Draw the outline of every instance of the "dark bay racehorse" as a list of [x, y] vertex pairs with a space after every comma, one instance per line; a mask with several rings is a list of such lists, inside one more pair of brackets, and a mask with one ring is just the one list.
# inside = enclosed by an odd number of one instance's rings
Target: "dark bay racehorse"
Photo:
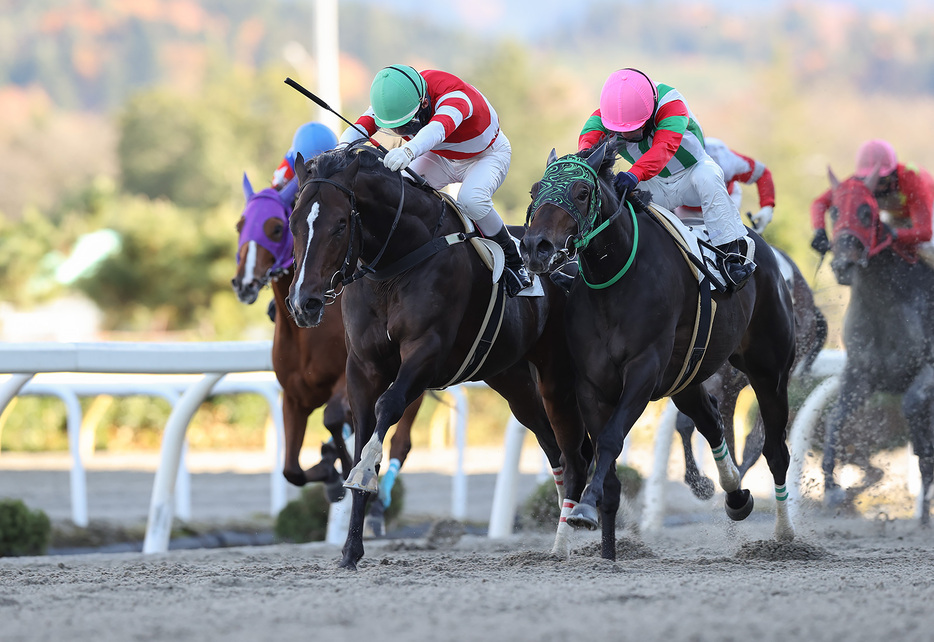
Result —
[[[508, 298], [467, 238], [465, 230], [450, 202], [386, 169], [372, 148], [360, 147], [320, 154], [306, 165], [295, 162], [301, 189], [289, 223], [295, 239], [296, 267], [288, 302], [298, 324], [312, 327], [338, 312], [334, 307], [325, 315], [325, 304], [340, 292], [348, 348], [347, 379], [356, 435], [356, 466], [345, 484], [353, 490], [353, 510], [341, 566], [354, 569], [364, 553], [361, 532], [365, 495], [373, 491], [387, 428], [398, 420], [406, 406], [428, 389], [442, 388], [464, 380], [482, 380], [507, 400], [515, 418], [534, 432], [553, 468], [560, 469], [562, 450], [579, 471], [586, 467], [569, 353], [566, 348], [563, 320], [565, 295], [547, 280], [543, 282], [544, 296]], [[568, 549], [560, 540], [570, 527], [560, 524], [555, 549]], [[483, 326], [499, 333], [481, 333]]]
[[[352, 425], [346, 391], [345, 368], [347, 356], [342, 316], [339, 308], [314, 329], [298, 327], [285, 308], [293, 267], [293, 239], [287, 223], [296, 190], [280, 193], [270, 187], [255, 193], [245, 175], [243, 185], [246, 204], [237, 226], [239, 240], [237, 273], [231, 283], [240, 301], [249, 304], [254, 303], [263, 287], [271, 282], [275, 307], [275, 326], [272, 353], [274, 371], [283, 391], [282, 407], [285, 436], [285, 458], [283, 474], [290, 483], [300, 486], [310, 482], [325, 482], [331, 502], [339, 500], [343, 494], [343, 478], [334, 465], [339, 459], [344, 476], [351, 470], [352, 460], [345, 444], [344, 427]], [[332, 436], [330, 441], [322, 445], [322, 460], [307, 470], [301, 470], [299, 456], [310, 414], [324, 404], [323, 423]], [[411, 428], [420, 403], [420, 399], [405, 412], [396, 428], [390, 443], [390, 457], [404, 462], [411, 448]], [[382, 504], [373, 501], [368, 518], [373, 535], [382, 535]], [[382, 494], [387, 496], [392, 487], [387, 487]]]
[[[772, 247], [792, 295], [795, 321], [796, 351], [792, 377], [807, 377], [811, 367], [824, 345], [828, 331], [826, 319], [816, 304], [813, 293], [801, 271], [788, 255], [778, 248]], [[752, 429], [745, 442], [741, 462], [735, 450], [734, 417], [738, 395], [749, 384], [746, 376], [727, 362], [704, 384], [707, 391], [718, 399], [720, 413], [724, 423], [726, 442], [734, 461], [738, 467], [741, 480], [761, 455], [764, 438], [764, 429], [761, 417], [758, 413]], [[676, 428], [681, 438], [685, 459], [685, 482], [699, 499], [710, 499], [715, 491], [714, 483], [700, 472], [694, 457], [691, 439], [694, 432], [694, 423], [685, 415], [679, 412]]]
[[[568, 472], [567, 496], [581, 501], [566, 518], [575, 526], [598, 528], [598, 507], [602, 513], [602, 554], [611, 558], [615, 549], [614, 510], [618, 500], [605, 494], [606, 480], [615, 476], [615, 462], [622, 449], [624, 439], [649, 402], [670, 395], [678, 409], [692, 419], [713, 450], [729, 517], [742, 520], [752, 511], [752, 496], [741, 487], [737, 468], [729, 456], [716, 400], [701, 385], [727, 361], [747, 375], [759, 402], [765, 426], [764, 453], [773, 476], [777, 503], [776, 538], [792, 539], [795, 532], [787, 506], [786, 473], [790, 459], [784, 436], [789, 415], [787, 385], [795, 352], [794, 323], [791, 298], [770, 247], [755, 234], [757, 271], [744, 288], [733, 294], [712, 293], [716, 308], [709, 340], [701, 356], [696, 348], [694, 326], [705, 327], [699, 307], [698, 279], [670, 234], [649, 211], [637, 211], [618, 199], [612, 186], [616, 139], [612, 137], [591, 150], [557, 159], [552, 151], [542, 181], [533, 186], [528, 226], [521, 248], [527, 267], [537, 275], [551, 271], [578, 249], [582, 276], [574, 281], [569, 294], [567, 329], [577, 374], [578, 399], [585, 424], [596, 449], [596, 469], [586, 489], [571, 483], [581, 478]], [[698, 367], [693, 378], [682, 376]]]
[[880, 218], [879, 205], [871, 192], [878, 178], [875, 173], [864, 180], [855, 177], [839, 182], [830, 171], [832, 189], [831, 220], [833, 224], [832, 268], [838, 282], [851, 287], [844, 325], [846, 356], [839, 401], [827, 422], [823, 458], [826, 503], [833, 505], [852, 498], [852, 493], [844, 493], [832, 478], [840, 430], [876, 391], [902, 395], [901, 408], [909, 428], [909, 436], [915, 453], [919, 458], [923, 492], [921, 524], [929, 524], [934, 461], [934, 295], [934, 270], [914, 253], [894, 246], [892, 236]]

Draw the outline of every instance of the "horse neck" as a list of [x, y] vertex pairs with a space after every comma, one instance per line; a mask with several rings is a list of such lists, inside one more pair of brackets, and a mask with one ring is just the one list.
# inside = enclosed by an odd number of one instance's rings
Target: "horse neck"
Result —
[[[400, 202], [397, 194], [394, 198], [360, 198], [359, 209], [364, 235], [364, 248], [360, 257], [367, 262], [373, 260], [384, 246], [387, 246], [379, 263], [384, 264], [391, 259], [403, 256], [431, 240], [441, 214], [441, 200], [428, 201], [431, 197], [413, 186], [406, 184], [402, 212], [398, 213]], [[393, 231], [393, 226], [398, 214], [398, 223]], [[369, 193], [380, 194], [384, 190], [377, 190]]]
[[[633, 219], [625, 203], [623, 209], [614, 221], [592, 238], [588, 244], [580, 253], [581, 261], [586, 271], [585, 277], [591, 282], [603, 282], [616, 276], [628, 260], [633, 246], [634, 234]], [[595, 229], [614, 214], [614, 210], [607, 206], [607, 200], [605, 195]]]

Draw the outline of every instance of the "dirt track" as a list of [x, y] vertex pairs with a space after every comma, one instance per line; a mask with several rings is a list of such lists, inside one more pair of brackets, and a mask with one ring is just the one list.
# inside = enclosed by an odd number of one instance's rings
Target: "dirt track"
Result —
[[598, 558], [593, 535], [583, 534], [570, 561], [549, 558], [550, 535], [527, 535], [496, 542], [480, 536], [371, 542], [356, 574], [337, 568], [338, 548], [321, 544], [178, 551], [162, 555], [104, 554], [0, 560], [0, 618], [3, 642], [50, 640], [109, 642], [119, 640], [269, 640], [273, 639], [512, 640], [622, 639], [627, 640], [889, 640], [930, 640], [934, 634], [934, 534], [909, 522], [875, 523], [858, 519], [818, 519], [805, 515], [799, 522], [799, 539], [783, 547], [770, 540], [771, 516], [755, 512], [748, 522], [735, 526], [713, 516], [709, 523], [667, 527], [659, 537], [641, 539], [629, 532], [620, 543], [617, 563]]

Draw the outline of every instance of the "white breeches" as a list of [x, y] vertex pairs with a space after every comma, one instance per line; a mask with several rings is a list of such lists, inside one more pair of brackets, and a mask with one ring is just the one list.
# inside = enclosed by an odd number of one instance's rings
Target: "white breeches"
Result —
[[433, 188], [440, 189], [452, 183], [461, 183], [456, 199], [462, 206], [468, 217], [474, 221], [485, 236], [492, 236], [502, 228], [503, 220], [493, 207], [492, 196], [506, 178], [511, 162], [511, 146], [505, 134], [501, 131], [491, 146], [476, 156], [467, 159], [455, 160], [447, 159], [430, 152], [415, 159], [409, 167], [424, 177]]
[[722, 169], [710, 158], [699, 162], [684, 170], [666, 178], [656, 176], [640, 184], [652, 193], [653, 201], [665, 208], [674, 211], [678, 206], [700, 207], [712, 245], [723, 245], [746, 235], [747, 231], [741, 220], [738, 209], [726, 189]]

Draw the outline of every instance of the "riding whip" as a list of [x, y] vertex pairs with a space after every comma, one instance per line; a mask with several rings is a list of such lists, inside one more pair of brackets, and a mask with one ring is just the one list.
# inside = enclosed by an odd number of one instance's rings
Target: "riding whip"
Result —
[[[319, 97], [288, 76], [284, 82], [298, 91], [323, 109], [330, 112], [355, 129], [365, 137], [370, 139], [376, 146], [381, 151], [385, 154], [389, 151], [376, 141], [371, 138], [363, 128], [351, 122], [332, 108]], [[410, 168], [404, 170], [421, 186], [427, 186], [427, 181], [420, 175]]]

